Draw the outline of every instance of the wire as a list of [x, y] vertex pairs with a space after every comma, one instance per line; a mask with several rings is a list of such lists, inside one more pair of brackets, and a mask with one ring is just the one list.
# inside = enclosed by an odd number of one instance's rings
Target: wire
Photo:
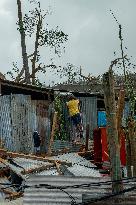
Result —
[[77, 204], [75, 198], [70, 194], [66, 191], [60, 188], [60, 190], [67, 194], [71, 200], [71, 205]]
[[106, 200], [113, 197], [121, 195], [125, 193], [130, 192], [136, 189], [136, 186], [133, 186], [133, 187], [126, 189], [124, 189], [124, 190], [117, 193], [113, 193], [109, 195], [104, 196], [100, 198], [93, 199], [89, 201], [80, 203], [76, 204], [78, 205], [88, 205], [92, 203], [104, 200]]
[[[83, 188], [93, 186], [99, 186], [109, 184], [116, 182], [126, 182], [124, 183], [132, 182], [136, 182], [136, 177], [132, 177], [130, 178], [124, 178], [120, 180], [116, 180], [110, 181], [112, 180], [101, 182], [92, 182], [87, 184], [83, 184], [68, 186], [55, 186], [47, 184], [40, 184], [31, 186], [25, 185], [21, 185], [25, 187], [26, 188], [33, 187], [40, 188], [38, 187], [43, 187], [52, 189], [56, 189], [60, 188], [64, 189], [71, 188], [76, 188], [85, 187]], [[9, 185], [16, 186], [21, 186], [18, 184], [2, 183], [0, 183], [0, 185], [11, 186]]]
[[20, 168], [24, 170], [25, 170], [24, 167], [23, 167], [17, 163], [15, 162], [13, 158], [8, 158], [8, 162], [15, 166]]
[[[65, 190], [63, 189], [72, 188], [80, 188], [80, 187], [84, 188], [92, 186], [99, 186], [105, 184], [110, 184], [114, 182], [119, 182], [124, 181], [125, 183], [132, 182], [136, 182], [136, 177], [131, 177], [133, 178], [125, 178], [121, 180], [110, 181], [100, 182], [95, 182], [87, 184], [83, 184], [70, 186], [55, 186], [47, 184], [43, 184], [33, 185], [34, 186], [30, 185], [21, 185], [21, 186], [18, 184], [1, 183], [0, 184], [1, 185], [5, 185], [11, 187], [16, 187], [14, 186], [18, 187], [16, 186], [23, 188], [21, 189], [31, 188], [33, 187], [38, 188], [43, 187], [49, 189], [58, 189], [62, 191], [68, 195], [71, 200], [71, 205], [73, 205], [77, 204], [76, 201], [76, 199], [70, 194]], [[133, 187], [126, 189], [124, 189], [124, 190], [117, 193], [112, 193], [112, 194], [101, 197], [102, 198], [93, 199], [89, 201], [81, 203], [78, 203], [78, 205], [85, 205], [99, 201], [105, 200], [115, 196], [121, 195], [127, 192], [128, 192], [132, 191], [136, 189], [136, 186], [133, 186]], [[9, 187], [5, 187], [5, 189], [7, 188]]]

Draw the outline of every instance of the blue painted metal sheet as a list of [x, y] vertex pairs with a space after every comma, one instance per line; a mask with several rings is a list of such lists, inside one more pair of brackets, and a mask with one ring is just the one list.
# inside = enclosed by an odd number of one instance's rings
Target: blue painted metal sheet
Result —
[[98, 127], [106, 127], [107, 124], [106, 113], [105, 111], [98, 111], [98, 117], [97, 121]]

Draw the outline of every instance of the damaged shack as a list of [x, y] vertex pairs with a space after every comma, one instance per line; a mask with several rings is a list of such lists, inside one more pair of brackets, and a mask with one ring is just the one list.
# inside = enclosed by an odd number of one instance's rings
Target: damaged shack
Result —
[[[68, 111], [66, 106], [68, 91], [47, 89], [28, 85], [23, 85], [5, 80], [1, 80], [0, 113], [1, 126], [0, 127], [0, 147], [0, 174], [1, 202], [7, 199], [12, 205], [13, 201], [19, 205], [24, 204], [63, 204], [86, 204], [98, 202], [105, 198], [112, 197], [112, 184], [110, 172], [110, 166], [103, 167], [105, 161], [110, 163], [106, 129], [107, 124], [103, 94], [98, 93], [70, 92], [80, 100], [83, 127], [84, 133], [82, 143], [76, 145], [72, 143], [72, 137], [74, 137], [74, 131], [68, 116]], [[122, 180], [125, 190], [133, 189], [129, 194], [129, 199], [132, 205], [135, 198], [135, 178], [130, 179], [124, 178]], [[32, 155], [34, 147], [33, 138], [33, 133], [36, 129], [41, 137], [41, 152], [39, 156]], [[125, 119], [129, 110], [127, 100], [126, 102], [121, 126], [125, 126]], [[124, 152], [125, 142], [123, 137], [120, 160], [124, 160], [125, 153]], [[124, 199], [128, 200], [128, 195], [126, 192]], [[121, 168], [127, 164], [123, 161]], [[50, 148], [50, 153], [48, 152]], [[107, 199], [107, 204], [109, 204]], [[57, 115], [55, 116], [56, 111]]]
[[1, 148], [4, 148], [10, 151], [28, 153], [32, 153], [34, 145], [33, 144], [33, 140], [32, 136], [35, 129], [39, 132], [41, 139], [41, 150], [44, 152], [47, 148], [48, 141], [50, 133], [49, 106], [53, 99], [53, 90], [49, 89], [42, 88], [34, 86], [21, 84], [0, 79], [0, 95], [1, 93], [0, 100], [0, 144]]

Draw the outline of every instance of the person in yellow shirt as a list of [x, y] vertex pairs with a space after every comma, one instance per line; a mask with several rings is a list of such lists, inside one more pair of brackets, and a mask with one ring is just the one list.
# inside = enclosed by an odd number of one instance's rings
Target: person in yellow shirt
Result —
[[68, 111], [69, 109], [69, 114], [73, 124], [76, 128], [77, 130], [80, 134], [80, 136], [78, 137], [82, 138], [83, 136], [82, 126], [81, 121], [81, 117], [79, 107], [79, 101], [75, 96], [71, 95], [68, 97], [69, 101], [67, 103]]

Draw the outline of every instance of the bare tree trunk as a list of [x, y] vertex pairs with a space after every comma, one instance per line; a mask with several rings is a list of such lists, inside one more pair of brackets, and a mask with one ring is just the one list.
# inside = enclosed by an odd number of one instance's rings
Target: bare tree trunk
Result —
[[30, 75], [29, 71], [28, 60], [26, 48], [25, 35], [25, 33], [23, 25], [22, 9], [21, 8], [21, 0], [17, 0], [18, 12], [19, 25], [19, 29], [21, 37], [21, 43], [22, 51], [23, 65], [25, 72], [25, 79], [26, 83], [30, 84]]
[[121, 128], [122, 119], [123, 115], [123, 112], [125, 104], [125, 91], [124, 90], [120, 90], [119, 95], [118, 103], [117, 114], [117, 128], [118, 132], [119, 142], [120, 142]]
[[37, 26], [36, 35], [35, 46], [34, 55], [32, 61], [32, 84], [35, 84], [35, 80], [36, 66], [36, 61], [38, 50], [38, 42], [40, 30], [41, 24], [41, 19], [43, 17], [41, 17], [39, 12], [39, 18]]
[[131, 177], [132, 176], [131, 173], [132, 175], [131, 170], [131, 164], [132, 166], [131, 160], [132, 162], [131, 157], [131, 146], [130, 141], [129, 137], [130, 139], [129, 132], [128, 130], [126, 133], [126, 151], [127, 155], [126, 153], [126, 159], [127, 173], [127, 177]]
[[114, 81], [113, 72], [111, 68], [108, 72], [103, 75], [103, 79], [104, 97], [105, 105], [106, 109], [107, 121], [107, 130], [109, 147], [111, 166], [111, 173], [112, 179], [113, 181], [120, 180], [117, 182], [113, 182], [112, 185], [112, 189], [113, 193], [117, 193], [123, 189], [122, 182], [121, 183], [122, 176], [121, 171], [120, 154], [120, 150], [118, 134], [117, 126], [116, 111], [115, 97], [114, 86]]

